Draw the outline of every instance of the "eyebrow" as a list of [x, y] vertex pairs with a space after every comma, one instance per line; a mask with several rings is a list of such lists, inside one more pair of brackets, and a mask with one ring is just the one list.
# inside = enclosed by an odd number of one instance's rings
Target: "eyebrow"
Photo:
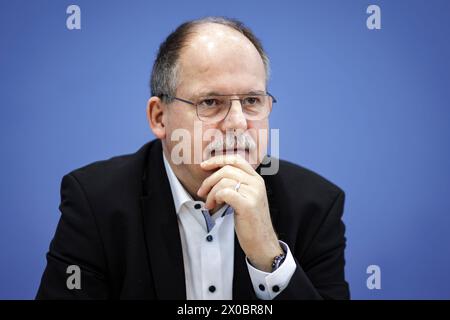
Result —
[[253, 90], [248, 92], [242, 93], [226, 94], [222, 94], [220, 93], [215, 91], [211, 91], [199, 94], [198, 97], [213, 96], [224, 96], [243, 95], [257, 95], [266, 94], [266, 91], [260, 90]]

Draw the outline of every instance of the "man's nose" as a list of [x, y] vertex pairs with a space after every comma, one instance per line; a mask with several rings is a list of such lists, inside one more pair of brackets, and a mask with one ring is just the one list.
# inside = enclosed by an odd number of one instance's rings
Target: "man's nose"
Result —
[[223, 122], [223, 129], [239, 129], [246, 130], [247, 128], [247, 121], [243, 112], [242, 106], [240, 101], [236, 99], [237, 100], [231, 100], [231, 104], [230, 109], [226, 117]]

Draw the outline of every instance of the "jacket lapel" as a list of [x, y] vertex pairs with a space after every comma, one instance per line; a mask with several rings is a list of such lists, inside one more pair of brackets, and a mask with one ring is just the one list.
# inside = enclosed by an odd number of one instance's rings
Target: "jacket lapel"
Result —
[[143, 177], [143, 194], [141, 201], [144, 225], [144, 231], [150, 263], [151, 272], [155, 286], [155, 290], [157, 299], [175, 299], [186, 300], [186, 291], [183, 259], [181, 241], [178, 227], [178, 223], [168, 179], [165, 170], [162, 157], [162, 148], [161, 143], [158, 139], [152, 147], [149, 152], [147, 163], [147, 169]]

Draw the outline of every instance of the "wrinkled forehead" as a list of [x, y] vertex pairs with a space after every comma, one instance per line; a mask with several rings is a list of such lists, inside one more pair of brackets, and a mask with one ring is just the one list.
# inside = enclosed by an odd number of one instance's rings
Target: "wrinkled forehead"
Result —
[[242, 93], [259, 90], [265, 91], [266, 76], [264, 64], [260, 55], [255, 47], [244, 35], [229, 27], [215, 24], [205, 24], [207, 25], [198, 26], [188, 39], [186, 45], [181, 52], [179, 63], [179, 90], [184, 91], [202, 92], [207, 91], [220, 92], [224, 94], [233, 93]]

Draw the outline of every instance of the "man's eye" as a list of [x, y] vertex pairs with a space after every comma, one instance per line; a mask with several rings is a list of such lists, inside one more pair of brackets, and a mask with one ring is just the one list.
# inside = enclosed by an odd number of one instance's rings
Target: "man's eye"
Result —
[[220, 104], [220, 103], [221, 102], [216, 99], [211, 98], [207, 99], [201, 100], [199, 104], [206, 107], [214, 107]]
[[260, 101], [261, 100], [257, 97], [247, 97], [245, 98], [244, 99], [244, 104], [249, 105], [255, 105], [259, 103]]

